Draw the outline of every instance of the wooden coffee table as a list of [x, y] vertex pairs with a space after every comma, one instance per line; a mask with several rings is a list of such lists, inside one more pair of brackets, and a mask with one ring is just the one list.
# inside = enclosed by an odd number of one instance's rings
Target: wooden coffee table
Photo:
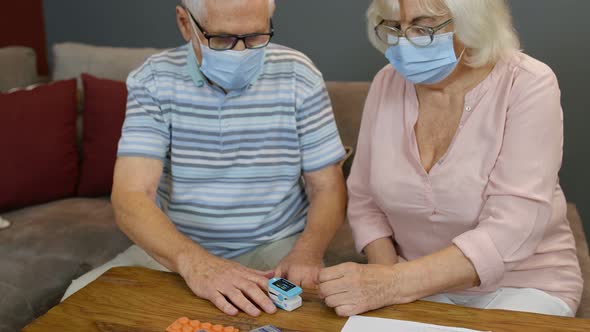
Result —
[[[244, 314], [233, 317], [226, 316], [219, 311], [209, 302], [196, 298], [178, 275], [139, 268], [114, 268], [94, 282], [71, 297], [25, 328], [24, 332], [74, 332], [87, 331], [110, 332], [163, 332], [169, 324], [182, 316], [238, 328], [243, 332], [271, 323], [286, 332], [303, 331], [340, 331], [346, 322], [346, 318], [339, 317], [313, 294], [305, 294], [303, 307], [293, 312], [278, 311], [275, 315], [264, 314], [258, 318], [252, 318]], [[393, 306], [369, 313], [368, 316], [396, 319], [498, 332], [571, 331], [590, 332], [590, 320], [557, 317], [518, 312], [495, 310], [481, 310], [428, 302], [418, 302], [410, 304]]]

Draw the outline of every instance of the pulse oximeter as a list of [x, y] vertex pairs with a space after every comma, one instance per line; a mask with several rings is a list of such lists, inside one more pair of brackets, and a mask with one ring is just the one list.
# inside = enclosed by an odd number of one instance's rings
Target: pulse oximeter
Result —
[[271, 299], [277, 307], [287, 311], [292, 311], [302, 306], [302, 299], [299, 295], [304, 291], [300, 287], [283, 278], [271, 278], [268, 283], [268, 292]]

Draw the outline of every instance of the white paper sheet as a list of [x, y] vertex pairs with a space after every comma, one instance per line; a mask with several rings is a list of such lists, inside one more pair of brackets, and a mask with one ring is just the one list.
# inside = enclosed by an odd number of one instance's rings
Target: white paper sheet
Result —
[[343, 329], [342, 332], [363, 332], [372, 331], [379, 332], [398, 332], [396, 331], [405, 332], [483, 332], [469, 329], [450, 327], [427, 324], [414, 322], [389, 319], [376, 318], [359, 316], [350, 317]]

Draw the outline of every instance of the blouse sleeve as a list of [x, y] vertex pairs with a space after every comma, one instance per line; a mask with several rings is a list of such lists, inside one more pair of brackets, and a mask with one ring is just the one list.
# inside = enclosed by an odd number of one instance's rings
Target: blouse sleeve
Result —
[[563, 116], [560, 101], [560, 91], [557, 79], [550, 69], [545, 65], [540, 73], [522, 72], [514, 80], [507, 113], [502, 148], [489, 178], [488, 185], [484, 193], [485, 202], [476, 228], [455, 238], [453, 242], [473, 264], [480, 278], [482, 288], [497, 285], [501, 280], [505, 271], [514, 263], [519, 262], [533, 255], [544, 235], [545, 229], [552, 215], [552, 200], [558, 180], [558, 173], [561, 166], [563, 143]]
[[385, 73], [383, 71], [375, 78], [368, 95], [363, 114], [356, 152], [350, 175], [347, 182], [349, 198], [348, 213], [349, 222], [351, 226], [356, 248], [359, 253], [363, 251], [366, 246], [372, 242], [379, 239], [393, 236], [393, 231], [384, 212], [379, 207], [374, 200], [370, 187], [370, 173], [372, 160], [371, 151], [372, 137], [371, 133], [374, 126], [375, 119], [378, 109], [378, 102]]

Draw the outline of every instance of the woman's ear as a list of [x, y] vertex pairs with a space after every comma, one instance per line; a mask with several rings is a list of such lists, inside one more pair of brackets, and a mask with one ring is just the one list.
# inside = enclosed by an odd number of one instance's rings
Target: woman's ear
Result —
[[191, 40], [192, 33], [191, 30], [191, 25], [190, 18], [186, 10], [186, 9], [181, 6], [177, 6], [176, 9], [177, 24], [180, 31], [185, 41], [188, 42]]

